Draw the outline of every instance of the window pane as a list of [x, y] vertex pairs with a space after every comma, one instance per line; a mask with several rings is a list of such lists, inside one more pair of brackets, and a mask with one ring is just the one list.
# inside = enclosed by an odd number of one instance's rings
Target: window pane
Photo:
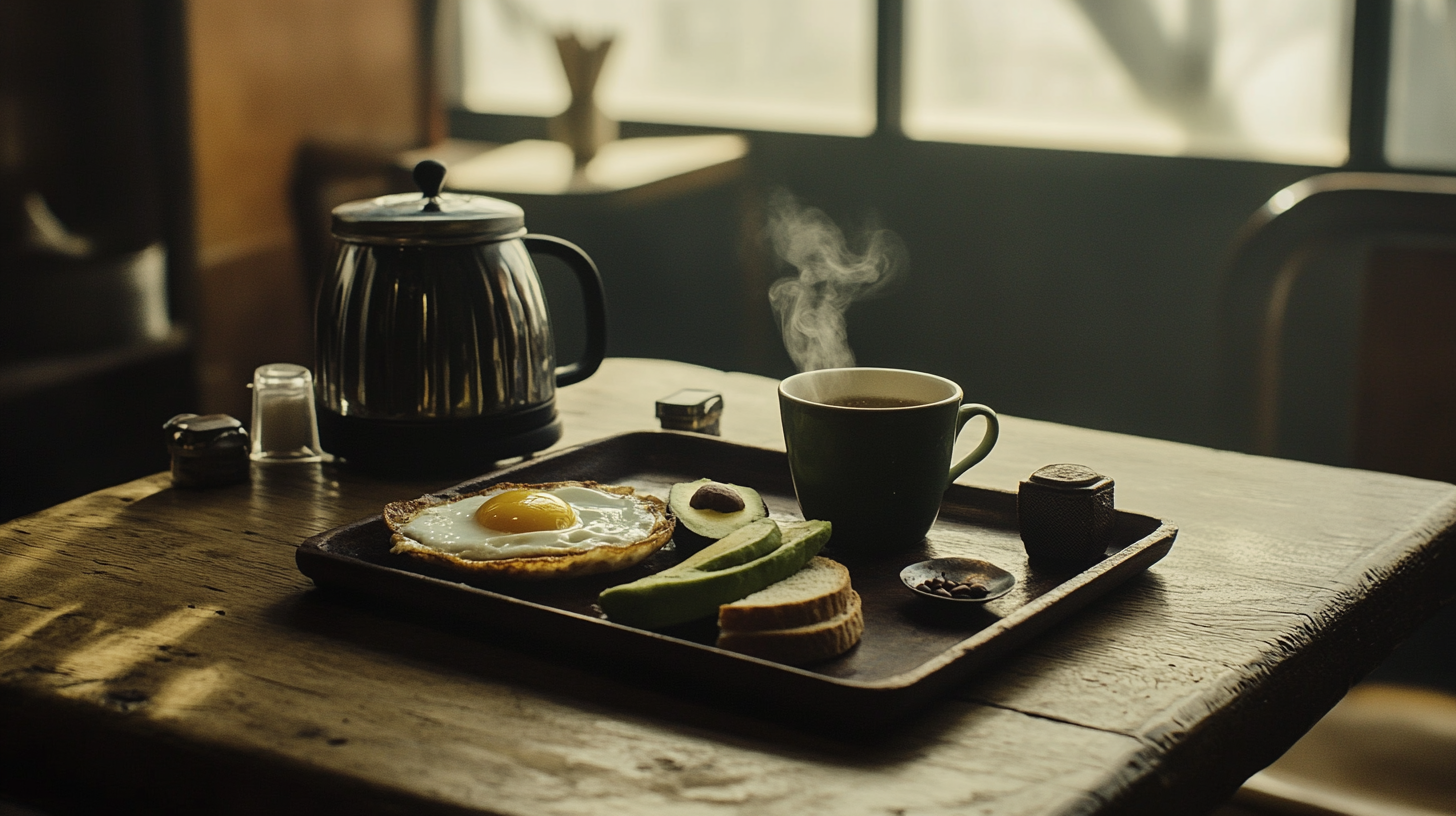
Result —
[[1446, 0], [1397, 0], [1394, 10], [1386, 140], [1386, 158], [1392, 165], [1411, 168], [1456, 169], [1456, 5]]
[[552, 39], [553, 31], [574, 31], [589, 41], [608, 35], [616, 37], [601, 78], [597, 99], [604, 112], [615, 119], [856, 135], [868, 134], [874, 128], [874, 3], [870, 0], [651, 0], [466, 0], [462, 6], [462, 102], [469, 110], [551, 116], [566, 108], [569, 96]]
[[1154, 154], [1238, 158], [1329, 165], [1342, 164], [1347, 156], [1349, 57], [1353, 11], [1351, 0], [908, 0], [905, 129], [912, 138]]

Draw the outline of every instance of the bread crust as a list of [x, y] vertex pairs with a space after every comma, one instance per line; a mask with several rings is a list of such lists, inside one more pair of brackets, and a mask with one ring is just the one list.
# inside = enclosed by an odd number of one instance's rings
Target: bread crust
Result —
[[[481, 490], [449, 497], [427, 497], [387, 504], [383, 511], [384, 521], [392, 532], [393, 553], [480, 578], [504, 578], [522, 580], [549, 580], [615, 571], [632, 566], [647, 558], [671, 540], [675, 525], [663, 501], [651, 495], [637, 495], [633, 487], [604, 485], [593, 481], [561, 481], [534, 484], [500, 483]], [[428, 547], [401, 534], [399, 530], [426, 509], [474, 496], [493, 494], [513, 489], [549, 490], [568, 486], [585, 487], [620, 496], [633, 496], [650, 509], [654, 517], [654, 524], [647, 536], [635, 542], [599, 545], [579, 553], [486, 560], [466, 559]]]
[[[817, 555], [804, 569], [832, 570], [840, 583], [833, 590], [786, 603], [745, 604], [744, 599], [720, 606], [718, 621], [720, 628], [726, 631], [752, 631], [790, 629], [814, 624], [840, 616], [848, 610], [852, 591], [849, 570], [838, 562]], [[768, 592], [778, 585], [771, 585], [762, 592]]]
[[863, 635], [864, 625], [860, 596], [851, 589], [848, 609], [841, 617], [809, 626], [788, 629], [746, 632], [722, 631], [716, 645], [721, 648], [789, 665], [804, 665], [828, 659], [844, 653], [857, 644]]

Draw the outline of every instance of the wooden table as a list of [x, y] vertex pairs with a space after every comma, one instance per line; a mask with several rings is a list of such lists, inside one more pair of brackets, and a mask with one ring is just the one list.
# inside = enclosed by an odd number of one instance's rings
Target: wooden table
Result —
[[561, 142], [529, 139], [503, 145], [455, 139], [400, 154], [397, 169], [406, 176], [420, 160], [431, 159], [447, 164], [449, 189], [498, 196], [611, 196], [617, 205], [669, 200], [685, 191], [711, 185], [744, 173], [749, 142], [738, 134], [705, 134], [701, 135], [620, 139], [605, 143], [587, 166], [577, 169], [569, 146]]
[[[965, 480], [1008, 489], [1039, 465], [1077, 461], [1116, 477], [1118, 506], [1176, 521], [1182, 533], [1168, 558], [953, 695], [907, 728], [871, 745], [856, 745], [750, 721], [394, 616], [375, 614], [322, 597], [294, 567], [293, 548], [303, 538], [435, 485], [384, 482], [313, 466], [257, 468], [253, 484], [200, 492], [173, 490], [164, 474], [105, 490], [0, 527], [0, 791], [52, 805], [111, 811], [137, 801], [145, 811], [574, 814], [706, 814], [1173, 813], [1213, 806], [1290, 744], [1451, 592], [1456, 564], [1449, 538], [1456, 511], [1453, 485], [1255, 457], [1006, 417], [999, 446]], [[735, 441], [780, 446], [773, 380], [658, 361], [613, 359], [591, 380], [561, 391], [569, 444], [620, 431], [654, 427], [653, 400], [683, 386], [713, 387], [725, 395], [724, 435]]]

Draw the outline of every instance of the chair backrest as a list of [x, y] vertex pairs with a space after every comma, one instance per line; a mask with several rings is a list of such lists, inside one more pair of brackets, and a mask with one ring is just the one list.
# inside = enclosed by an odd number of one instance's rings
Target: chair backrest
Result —
[[[1269, 455], [1277, 453], [1281, 394], [1286, 378], [1283, 361], [1291, 294], [1313, 260], [1333, 246], [1371, 247], [1365, 280], [1359, 360], [1355, 465], [1411, 472], [1387, 451], [1391, 444], [1428, 448], [1435, 438], [1422, 439], [1423, 430], [1411, 426], [1411, 409], [1421, 405], [1456, 397], [1456, 369], [1445, 368], [1438, 348], [1456, 344], [1456, 298], [1444, 306], [1454, 316], [1442, 330], [1440, 290], [1456, 291], [1456, 286], [1444, 285], [1445, 268], [1456, 278], [1456, 178], [1403, 174], [1347, 172], [1317, 175], [1280, 190], [1248, 220], [1236, 239], [1224, 283], [1221, 322], [1221, 391], [1226, 419], [1226, 447]], [[1456, 479], [1456, 445], [1452, 445], [1449, 476], [1426, 467], [1416, 475]]]

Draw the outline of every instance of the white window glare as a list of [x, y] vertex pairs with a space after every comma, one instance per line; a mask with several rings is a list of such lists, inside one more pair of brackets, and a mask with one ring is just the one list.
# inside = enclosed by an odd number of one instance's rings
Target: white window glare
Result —
[[918, 139], [1152, 154], [1248, 159], [1332, 166], [1342, 164], [1348, 156], [1348, 96], [1353, 0], [907, 0], [904, 129]]
[[614, 38], [597, 90], [600, 109], [614, 119], [863, 136], [874, 130], [875, 3], [871, 0], [469, 0], [461, 0], [461, 102], [473, 111], [548, 116], [562, 112], [570, 98], [553, 37], [570, 33], [589, 43], [610, 37]]
[[1386, 157], [1391, 164], [1399, 167], [1450, 170], [1456, 169], [1456, 3], [1451, 0], [1397, 0], [1394, 9], [1386, 139]]

